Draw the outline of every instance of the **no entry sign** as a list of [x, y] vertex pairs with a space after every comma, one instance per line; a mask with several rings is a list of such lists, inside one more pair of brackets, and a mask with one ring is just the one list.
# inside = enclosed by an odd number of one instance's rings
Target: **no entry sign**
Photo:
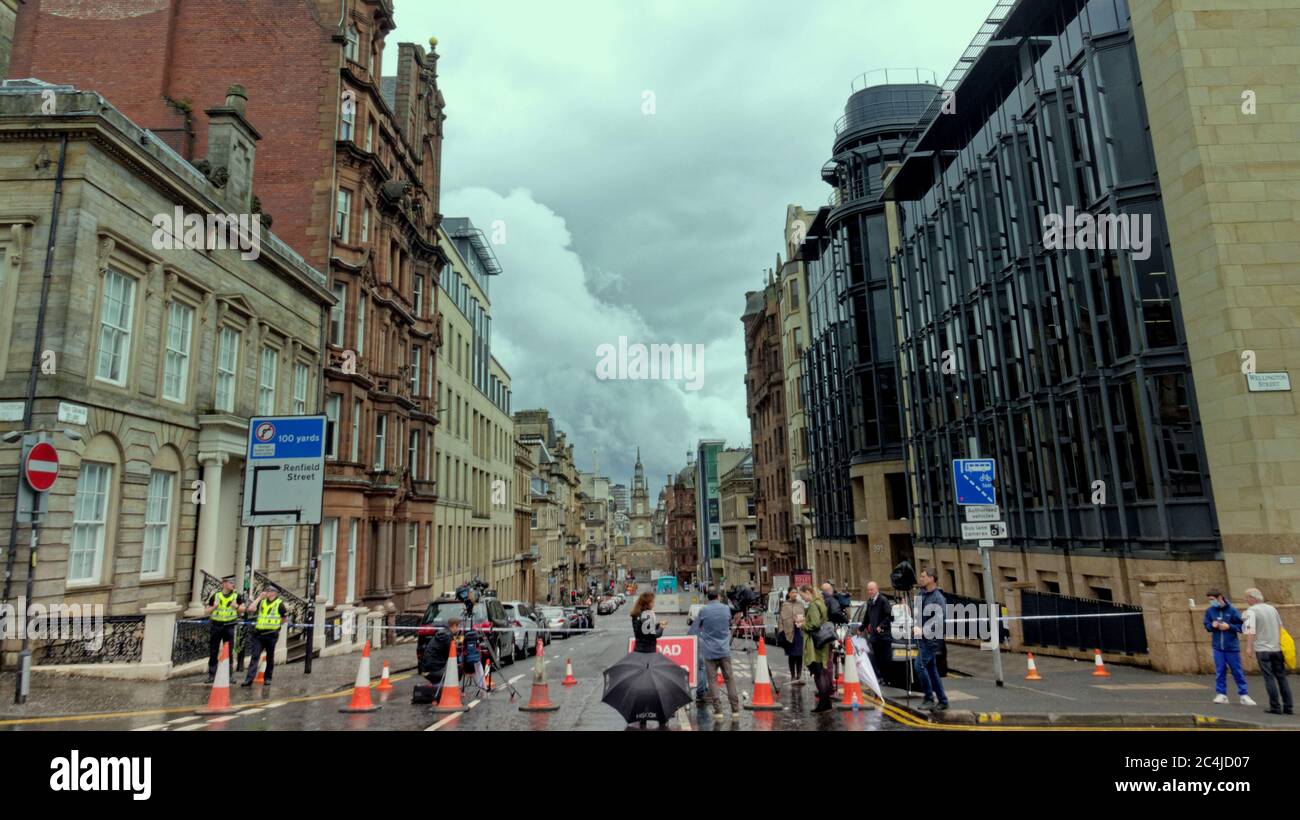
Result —
[[[695, 687], [697, 678], [697, 645], [695, 636], [677, 636], [671, 637], [665, 636], [659, 638], [656, 645], [657, 651], [676, 664], [686, 669], [689, 675], [689, 687]], [[628, 651], [632, 653], [635, 643], [635, 639], [630, 637]]]
[[33, 446], [29, 452], [24, 463], [24, 475], [31, 488], [38, 492], [48, 491], [53, 485], [57, 479], [59, 466], [58, 453], [52, 445], [46, 442], [41, 442]]

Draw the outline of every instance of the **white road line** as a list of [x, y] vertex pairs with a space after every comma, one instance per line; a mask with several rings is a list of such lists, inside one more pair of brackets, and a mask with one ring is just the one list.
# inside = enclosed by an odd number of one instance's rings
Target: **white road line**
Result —
[[179, 718], [168, 721], [167, 723], [171, 725], [188, 723], [199, 720], [199, 716], [195, 715], [188, 716]]
[[191, 731], [204, 728], [206, 724], [202, 723], [197, 723], [189, 725], [180, 728], [176, 731]]
[[519, 680], [525, 676], [522, 673], [511, 678], [506, 682], [511, 685], [512, 685]]
[[265, 705], [263, 708], [268, 709], [272, 709], [281, 707], [287, 704], [281, 700], [276, 702], [271, 702]]
[[[435, 731], [464, 714], [463, 712], [459, 712], [450, 714], [425, 729], [424, 731]], [[481, 701], [481, 699], [477, 699], [467, 704], [467, 708], [471, 709], [477, 706]]]
[[221, 724], [234, 719], [240, 715], [229, 715], [221, 716], [208, 720], [205, 725]]
[[166, 728], [167, 724], [163, 723], [134, 728], [130, 731], [156, 731]]
[[265, 710], [268, 707], [257, 707], [245, 710], [239, 713], [241, 715], [251, 715], [259, 713]]

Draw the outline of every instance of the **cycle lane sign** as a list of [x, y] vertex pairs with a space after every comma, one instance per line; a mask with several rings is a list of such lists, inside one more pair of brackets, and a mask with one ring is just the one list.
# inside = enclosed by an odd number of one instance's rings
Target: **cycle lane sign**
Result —
[[957, 505], [996, 505], [996, 459], [956, 459], [952, 461], [953, 479]]

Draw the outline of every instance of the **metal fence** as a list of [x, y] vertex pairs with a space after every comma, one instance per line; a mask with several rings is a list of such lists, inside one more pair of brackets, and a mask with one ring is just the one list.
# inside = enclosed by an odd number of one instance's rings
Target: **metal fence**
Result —
[[208, 657], [211, 629], [207, 619], [200, 621], [178, 620], [175, 626], [171, 659], [173, 664], [178, 665]]
[[1105, 652], [1132, 654], [1147, 653], [1148, 646], [1141, 606], [1021, 589], [1021, 611], [1025, 644], [1088, 651], [1099, 649]]
[[49, 640], [36, 646], [33, 653], [33, 663], [38, 665], [116, 663], [139, 662], [142, 657], [145, 621], [145, 615], [125, 615], [121, 616], [104, 616], [96, 628], [72, 637]]
[[417, 628], [421, 623], [423, 616], [423, 612], [411, 613], [404, 612], [394, 615], [394, 626], [399, 627], [394, 632], [395, 643], [414, 642], [417, 638]]

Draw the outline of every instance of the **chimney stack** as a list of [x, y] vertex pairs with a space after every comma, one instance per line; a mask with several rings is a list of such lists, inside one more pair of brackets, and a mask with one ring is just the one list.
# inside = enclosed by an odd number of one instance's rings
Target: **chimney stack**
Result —
[[224, 204], [235, 214], [249, 214], [252, 209], [255, 145], [262, 137], [246, 118], [247, 93], [241, 85], [234, 84], [228, 87], [224, 105], [205, 110], [209, 120], [207, 161], [210, 167], [209, 176], [222, 191]]

